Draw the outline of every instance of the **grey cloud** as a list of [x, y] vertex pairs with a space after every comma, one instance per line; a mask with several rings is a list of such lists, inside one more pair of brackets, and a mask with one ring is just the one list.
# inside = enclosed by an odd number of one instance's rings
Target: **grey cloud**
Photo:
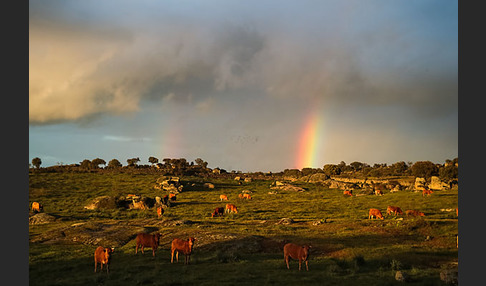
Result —
[[[188, 16], [183, 17], [169, 9], [156, 16], [156, 12], [148, 13], [145, 20], [139, 11], [131, 18], [123, 19], [123, 12], [111, 12], [108, 5], [100, 7], [99, 12], [84, 6], [79, 15], [69, 8], [77, 4], [62, 4], [51, 11], [30, 1], [30, 36], [29, 115], [31, 124], [46, 124], [64, 121], [72, 121], [102, 113], [118, 114], [139, 112], [144, 101], [156, 102], [171, 95], [173, 101], [184, 103], [236, 95], [270, 97], [277, 101], [295, 98], [320, 101], [338, 107], [349, 105], [403, 105], [421, 116], [441, 116], [457, 110], [457, 79], [455, 74], [430, 76], [439, 72], [433, 66], [449, 55], [423, 54], [410, 40], [401, 25], [389, 25], [379, 30], [381, 22], [374, 25], [377, 30], [363, 30], [357, 34], [324, 27], [320, 29], [314, 26], [319, 13], [312, 13], [310, 22], [303, 21], [295, 27], [288, 23], [291, 19], [277, 17], [268, 19], [259, 14], [242, 21], [229, 21], [220, 17], [210, 20], [199, 17], [192, 19]], [[403, 55], [414, 55], [415, 62], [403, 62]], [[426, 56], [431, 70], [423, 69]], [[90, 20], [84, 23], [83, 16]], [[329, 18], [337, 21], [336, 15]], [[288, 10], [282, 15], [290, 15]]]

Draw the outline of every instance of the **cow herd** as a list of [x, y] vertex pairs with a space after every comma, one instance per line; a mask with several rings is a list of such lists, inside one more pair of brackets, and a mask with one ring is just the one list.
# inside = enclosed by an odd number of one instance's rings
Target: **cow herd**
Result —
[[[284, 260], [289, 270], [289, 258], [299, 261], [299, 272], [301, 269], [302, 262], [305, 262], [307, 272], [308, 266], [309, 250], [311, 246], [307, 245], [302, 246], [292, 243], [286, 243], [283, 248], [284, 256]], [[171, 263], [174, 262], [174, 253], [178, 263], [179, 252], [185, 255], [185, 264], [189, 264], [190, 258], [196, 239], [190, 236], [186, 241], [178, 238], [173, 239], [171, 245]], [[150, 247], [152, 250], [152, 254], [155, 258], [156, 251], [159, 246], [161, 234], [159, 233], [154, 234], [140, 233], [136, 237], [136, 242], [135, 255], [140, 250], [144, 254], [144, 247]], [[98, 246], [94, 253], [94, 259], [95, 267], [94, 272], [96, 273], [98, 264], [100, 264], [101, 270], [106, 266], [106, 272], [109, 273], [109, 265], [114, 248], [109, 248]], [[226, 213], [238, 213], [237, 206], [231, 203], [227, 203], [224, 207], [216, 207], [211, 214], [211, 217], [223, 216]], [[389, 205], [386, 210], [386, 214], [396, 216], [405, 214], [400, 207]], [[378, 218], [382, 220], [384, 219], [382, 212], [376, 208], [370, 208], [368, 214], [368, 219]], [[406, 216], [425, 216], [425, 214], [417, 210], [405, 210]], [[32, 211], [35, 213], [43, 211], [43, 205], [35, 201], [32, 205]], [[174, 194], [171, 194], [158, 201], [166, 202], [170, 200], [175, 202], [176, 198]], [[247, 193], [238, 194], [238, 199], [252, 200], [252, 197]], [[159, 205], [156, 209], [159, 219], [164, 212], [164, 208]], [[220, 201], [228, 201], [228, 195], [221, 194], [219, 197]], [[349, 196], [353, 196], [352, 190], [345, 190], [342, 195]], [[422, 196], [429, 196], [434, 192], [430, 190], [424, 190]], [[375, 191], [375, 195], [383, 195], [382, 191]], [[458, 210], [456, 207], [456, 214], [458, 214]]]

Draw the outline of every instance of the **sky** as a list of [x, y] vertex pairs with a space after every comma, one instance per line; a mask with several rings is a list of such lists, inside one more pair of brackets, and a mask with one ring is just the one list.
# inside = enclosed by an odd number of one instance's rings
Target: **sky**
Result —
[[199, 157], [208, 163], [208, 167], [247, 172], [278, 172], [286, 169], [321, 168], [326, 164], [361, 162], [369, 164], [426, 161], [441, 163], [458, 157], [458, 2], [450, 0], [347, 0], [260, 1], [206, 0], [167, 1], [89, 0], [78, 1], [45, 0], [29, 2], [29, 159], [41, 157], [43, 167], [61, 164], [70, 164], [100, 158], [107, 162], [116, 158], [125, 166], [128, 159], [138, 157], [141, 164], [148, 164], [148, 158], [185, 158], [189, 163]]

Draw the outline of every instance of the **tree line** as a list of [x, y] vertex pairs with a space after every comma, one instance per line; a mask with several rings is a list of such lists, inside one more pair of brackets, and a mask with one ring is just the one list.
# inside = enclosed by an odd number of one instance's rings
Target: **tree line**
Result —
[[[388, 165], [386, 163], [370, 165], [366, 163], [356, 161], [349, 164], [342, 161], [338, 164], [326, 164], [321, 168], [286, 169], [279, 173], [266, 172], [267, 175], [278, 175], [298, 178], [319, 173], [328, 177], [337, 176], [374, 177], [405, 176], [411, 176], [429, 179], [433, 176], [438, 176], [442, 181], [446, 182], [457, 181], [458, 177], [458, 158], [448, 159], [442, 164], [437, 164], [430, 161], [405, 162], [401, 161]], [[229, 174], [226, 170], [220, 168], [210, 169], [207, 162], [200, 158], [195, 159], [193, 162], [189, 162], [184, 158], [164, 158], [161, 163], [158, 158], [151, 156], [147, 158], [150, 165], [138, 165], [141, 161], [139, 157], [126, 159], [127, 165], [123, 166], [121, 162], [117, 159], [112, 159], [107, 164], [105, 160], [98, 158], [91, 160], [86, 159], [78, 164], [55, 166], [54, 168], [60, 169], [68, 167], [77, 169], [82, 171], [93, 170], [118, 170], [124, 168], [153, 168], [161, 171], [166, 174], [179, 176], [188, 175], [200, 175], [205, 176], [215, 173], [219, 175]], [[35, 157], [29, 165], [39, 170], [42, 163], [41, 158]], [[260, 175], [266, 175], [262, 172], [251, 173], [249, 174]], [[239, 171], [231, 171], [231, 173], [242, 173]]]

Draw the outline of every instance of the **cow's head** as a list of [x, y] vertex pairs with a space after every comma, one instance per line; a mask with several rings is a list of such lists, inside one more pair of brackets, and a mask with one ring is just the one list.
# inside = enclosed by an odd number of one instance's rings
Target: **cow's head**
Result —
[[154, 236], [155, 241], [158, 246], [160, 240], [161, 234], [162, 233], [156, 233]]
[[189, 237], [188, 242], [191, 249], [192, 249], [193, 244], [194, 246], [194, 241], [197, 240], [193, 237]]

